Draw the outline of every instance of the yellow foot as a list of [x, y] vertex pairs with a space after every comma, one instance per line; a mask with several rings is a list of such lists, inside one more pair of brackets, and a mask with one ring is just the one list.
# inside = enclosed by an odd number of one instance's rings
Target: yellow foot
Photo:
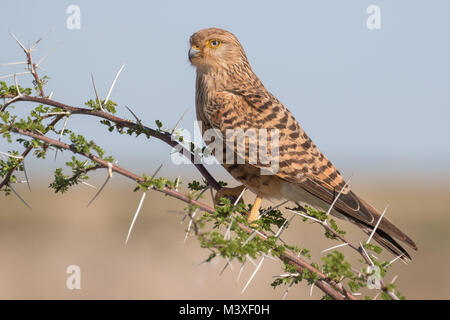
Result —
[[250, 212], [247, 217], [247, 222], [250, 223], [258, 219], [259, 217], [259, 210], [261, 206], [262, 198], [262, 196], [258, 194], [253, 205]]
[[[215, 196], [214, 199], [214, 205], [218, 205], [220, 201], [220, 198], [226, 198], [230, 199], [231, 203], [234, 204], [241, 194], [245, 187], [246, 186], [242, 185], [237, 187], [232, 188], [228, 188], [224, 187], [217, 191]], [[238, 203], [243, 203], [242, 195]]]

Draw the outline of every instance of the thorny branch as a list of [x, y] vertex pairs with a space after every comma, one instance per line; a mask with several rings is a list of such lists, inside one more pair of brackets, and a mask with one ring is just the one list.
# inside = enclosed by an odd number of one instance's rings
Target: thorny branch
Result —
[[[61, 130], [60, 139], [56, 140], [49, 137], [45, 134], [52, 130], [61, 119], [74, 115], [82, 115], [98, 117], [113, 123], [118, 130], [125, 128], [133, 129], [162, 141], [185, 155], [190, 155], [190, 160], [203, 177], [211, 189], [219, 190], [221, 185], [198, 160], [197, 155], [193, 152], [189, 151], [172, 136], [173, 132], [153, 129], [144, 125], [129, 108], [135, 118], [135, 122], [118, 117], [108, 112], [107, 103], [113, 87], [124, 66], [118, 72], [109, 91], [107, 99], [103, 102], [99, 97], [92, 77], [98, 108], [94, 109], [75, 107], [53, 100], [44, 94], [44, 84], [37, 72], [38, 65], [48, 56], [44, 56], [38, 64], [34, 64], [31, 52], [41, 39], [28, 49], [13, 35], [14, 38], [26, 55], [26, 63], [34, 80], [35, 86], [38, 96], [23, 93], [18, 86], [15, 73], [14, 75], [16, 90], [15, 94], [9, 93], [0, 96], [2, 98], [9, 101], [3, 105], [0, 112], [4, 112], [11, 102], [32, 102], [61, 109], [61, 112], [48, 113], [41, 116], [40, 120], [54, 118], [45, 128], [43, 133], [38, 130], [22, 129], [13, 125], [5, 126], [0, 130], [0, 134], [11, 132], [38, 140], [44, 143], [41, 147], [45, 150], [51, 146], [63, 150], [67, 150], [91, 160], [95, 165], [82, 170], [69, 179], [77, 180], [78, 176], [94, 170], [104, 168], [108, 170], [110, 178], [113, 171], [138, 183], [145, 191], [150, 189], [158, 191], [184, 202], [190, 205], [187, 213], [193, 226], [194, 233], [200, 238], [205, 237], [200, 231], [197, 219], [193, 218], [199, 209], [207, 213], [214, 214], [217, 210], [193, 197], [179, 192], [177, 187], [166, 185], [158, 186], [149, 184], [149, 180], [123, 168], [99, 156], [77, 149], [74, 145], [70, 145], [60, 141], [64, 130]], [[291, 250], [284, 250], [277, 257], [283, 262], [291, 266], [300, 274], [309, 273], [313, 275], [312, 284], [324, 292], [328, 297], [338, 300], [348, 299], [357, 300], [355, 296], [338, 281], [332, 278]], [[310, 216], [306, 216], [321, 224], [332, 235], [361, 254], [368, 265], [373, 265], [371, 258], [362, 245], [358, 246], [352, 244], [335, 228], [330, 227], [325, 220], [321, 221]], [[0, 183], [0, 189], [10, 186], [11, 178], [25, 158], [35, 146], [31, 144], [22, 152], [19, 162], [9, 170]], [[264, 241], [269, 241], [270, 237], [263, 232], [255, 230], [254, 227], [242, 222], [237, 222], [238, 227], [250, 235], [245, 242], [246, 243], [256, 236]], [[396, 295], [382, 282], [382, 290], [393, 299], [397, 299]], [[279, 238], [285, 223], [277, 233], [275, 242]], [[259, 268], [263, 260], [268, 255], [263, 255]], [[306, 215], [295, 210], [295, 214]], [[229, 231], [233, 221], [229, 221]], [[292, 279], [291, 286], [295, 279]], [[141, 200], [140, 206], [145, 196]]]

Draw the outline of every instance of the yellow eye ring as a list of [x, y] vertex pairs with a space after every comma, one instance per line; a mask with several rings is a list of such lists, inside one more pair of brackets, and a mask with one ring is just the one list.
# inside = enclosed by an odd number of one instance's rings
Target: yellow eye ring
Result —
[[216, 49], [217, 48], [222, 44], [222, 42], [216, 39], [211, 39], [206, 42], [206, 45], [210, 48]]

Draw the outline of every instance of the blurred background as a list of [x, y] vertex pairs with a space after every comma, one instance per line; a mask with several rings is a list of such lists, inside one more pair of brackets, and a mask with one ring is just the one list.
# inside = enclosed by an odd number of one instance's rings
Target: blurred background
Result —
[[[232, 31], [242, 42], [254, 70], [269, 90], [287, 106], [317, 145], [351, 182], [352, 189], [381, 211], [389, 203], [388, 217], [417, 242], [419, 249], [408, 266], [397, 261], [387, 277], [388, 282], [397, 274], [397, 283], [402, 294], [411, 299], [448, 299], [450, 295], [450, 278], [445, 271], [450, 260], [450, 125], [450, 45], [448, 41], [450, 3], [443, 1], [324, 1], [230, 1], [109, 2], [105, 1], [15, 1], [2, 4], [0, 64], [25, 60], [22, 51], [11, 36], [11, 31], [27, 46], [46, 34], [33, 54], [36, 62], [57, 46], [42, 63], [39, 73], [51, 77], [44, 91], [60, 102], [82, 107], [87, 100], [95, 97], [90, 78], [93, 72], [100, 97], [105, 98], [114, 76], [122, 64], [126, 64], [110, 98], [118, 103], [118, 116], [132, 119], [125, 106], [130, 107], [145, 124], [152, 126], [157, 118], [167, 128], [172, 128], [185, 110], [190, 108], [180, 127], [192, 132], [195, 118], [194, 106], [195, 72], [187, 60], [189, 36], [200, 29], [214, 26]], [[183, 242], [186, 223], [180, 223], [183, 204], [155, 192], [148, 195], [129, 242], [125, 246], [125, 236], [141, 195], [133, 192], [134, 183], [116, 175], [96, 201], [86, 208], [95, 191], [83, 185], [73, 188], [68, 194], [56, 195], [48, 188], [54, 170], [70, 158], [68, 153], [59, 154], [55, 162], [51, 151], [47, 160], [26, 159], [26, 165], [31, 182], [32, 192], [23, 184], [14, 187], [33, 209], [29, 211], [16, 197], [0, 195], [0, 299], [87, 298], [192, 299], [279, 299], [284, 288], [271, 289], [272, 276], [281, 273], [280, 263], [268, 260], [244, 294], [240, 293], [254, 267], [247, 265], [240, 280], [236, 281], [239, 265], [219, 276], [225, 261], [197, 265], [209, 255], [192, 236]], [[94, 140], [118, 160], [120, 165], [138, 174], [150, 174], [164, 162], [160, 175], [173, 178], [180, 175], [184, 183], [201, 177], [192, 166], [172, 164], [168, 146], [156, 140], [111, 134], [95, 120], [80, 116], [70, 118], [68, 127]], [[335, 244], [324, 239], [321, 228], [295, 220], [283, 237], [292, 243], [313, 250], [313, 260], [320, 260], [320, 251]], [[82, 273], [82, 290], [66, 290], [66, 267], [73, 264], [79, 265]], [[365, 11], [372, 3], [380, 7], [382, 29], [369, 31], [366, 22], [370, 15]], [[290, 290], [288, 299], [316, 299], [322, 296], [316, 288], [312, 292], [303, 284]], [[73, 13], [66, 13], [71, 4], [80, 8], [80, 29], [70, 29], [66, 23]], [[0, 66], [0, 76], [23, 71], [24, 65]], [[236, 184], [219, 166], [211, 166], [211, 171], [217, 178]], [[107, 173], [96, 172], [89, 183], [100, 187]], [[341, 222], [353, 239], [362, 239], [363, 233]], [[16, 104], [14, 114], [25, 115], [32, 104]], [[31, 86], [30, 75], [18, 77], [20, 86]], [[0, 152], [18, 148], [0, 140]], [[353, 260], [352, 252], [344, 247], [343, 251]], [[250, 203], [254, 196], [246, 193], [245, 200]], [[438, 271], [440, 278], [428, 276]], [[12, 85], [13, 79], [1, 79]]]

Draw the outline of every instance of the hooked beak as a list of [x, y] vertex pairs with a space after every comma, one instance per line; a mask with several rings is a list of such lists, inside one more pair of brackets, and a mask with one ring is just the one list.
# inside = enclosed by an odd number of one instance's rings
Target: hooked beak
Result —
[[189, 53], [188, 56], [190, 61], [192, 61], [193, 58], [197, 56], [200, 52], [199, 48], [197, 46], [193, 46], [189, 49]]

